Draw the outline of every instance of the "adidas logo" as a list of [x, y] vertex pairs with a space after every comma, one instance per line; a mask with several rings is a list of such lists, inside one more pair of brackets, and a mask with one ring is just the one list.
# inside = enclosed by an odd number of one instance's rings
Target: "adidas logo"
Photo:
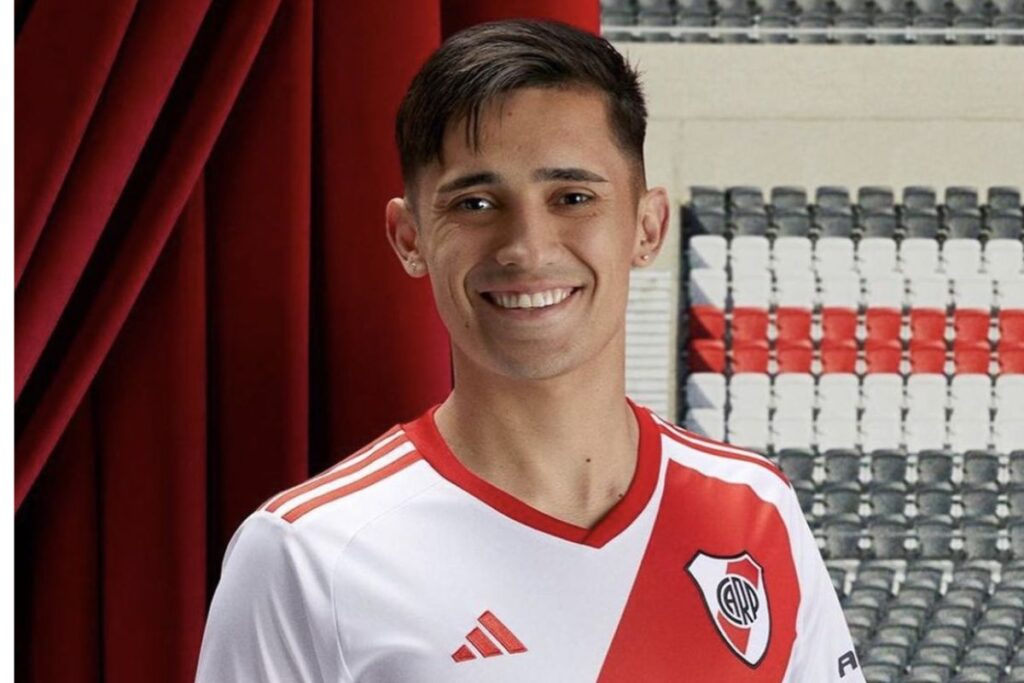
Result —
[[451, 656], [456, 663], [477, 659], [474, 649], [483, 657], [490, 657], [507, 654], [516, 654], [528, 651], [525, 646], [491, 611], [485, 611], [477, 620], [479, 625], [473, 628], [466, 637], [473, 649], [465, 644], [461, 645]]

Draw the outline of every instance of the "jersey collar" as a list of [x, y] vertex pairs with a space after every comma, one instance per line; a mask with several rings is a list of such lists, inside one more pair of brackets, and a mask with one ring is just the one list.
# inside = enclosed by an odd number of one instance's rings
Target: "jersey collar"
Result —
[[417, 419], [402, 426], [422, 457], [442, 476], [466, 492], [508, 517], [542, 532], [579, 544], [600, 548], [628, 527], [646, 506], [655, 490], [660, 470], [661, 450], [661, 439], [656, 425], [648, 410], [627, 399], [638, 421], [639, 439], [636, 469], [627, 492], [591, 529], [580, 527], [551, 516], [531, 506], [478, 476], [463, 465], [450, 449], [437, 428], [434, 415], [440, 405], [435, 405]]

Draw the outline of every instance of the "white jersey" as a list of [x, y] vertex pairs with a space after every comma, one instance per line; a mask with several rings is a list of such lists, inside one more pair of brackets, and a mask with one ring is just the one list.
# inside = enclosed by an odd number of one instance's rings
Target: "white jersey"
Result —
[[628, 492], [594, 527], [587, 529], [550, 517], [475, 476], [452, 454], [435, 427], [434, 408], [412, 423], [397, 426], [355, 455], [317, 477], [273, 497], [242, 524], [227, 549], [221, 581], [213, 599], [200, 656], [198, 681], [214, 683], [265, 681], [396, 682], [750, 681], [843, 682], [864, 681], [836, 594], [793, 491], [779, 470], [764, 457], [685, 432], [632, 403], [640, 428], [637, 467]]

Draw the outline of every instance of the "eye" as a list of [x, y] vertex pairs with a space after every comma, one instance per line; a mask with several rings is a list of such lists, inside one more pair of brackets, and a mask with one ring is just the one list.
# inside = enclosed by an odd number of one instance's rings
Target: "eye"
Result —
[[493, 203], [486, 199], [481, 197], [469, 197], [458, 200], [455, 205], [455, 208], [471, 212], [478, 212], [493, 208], [494, 207]]
[[593, 198], [591, 195], [580, 192], [570, 192], [562, 195], [559, 199], [560, 204], [573, 206], [574, 205], [581, 205], [590, 202]]

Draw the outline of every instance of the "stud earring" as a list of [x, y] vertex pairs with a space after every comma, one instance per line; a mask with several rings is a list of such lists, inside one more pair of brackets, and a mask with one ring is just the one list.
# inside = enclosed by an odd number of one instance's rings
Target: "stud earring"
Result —
[[650, 257], [650, 255], [648, 254], [643, 254], [642, 256], [641, 254], [641, 259], [646, 262], [647, 261], [649, 261]]

